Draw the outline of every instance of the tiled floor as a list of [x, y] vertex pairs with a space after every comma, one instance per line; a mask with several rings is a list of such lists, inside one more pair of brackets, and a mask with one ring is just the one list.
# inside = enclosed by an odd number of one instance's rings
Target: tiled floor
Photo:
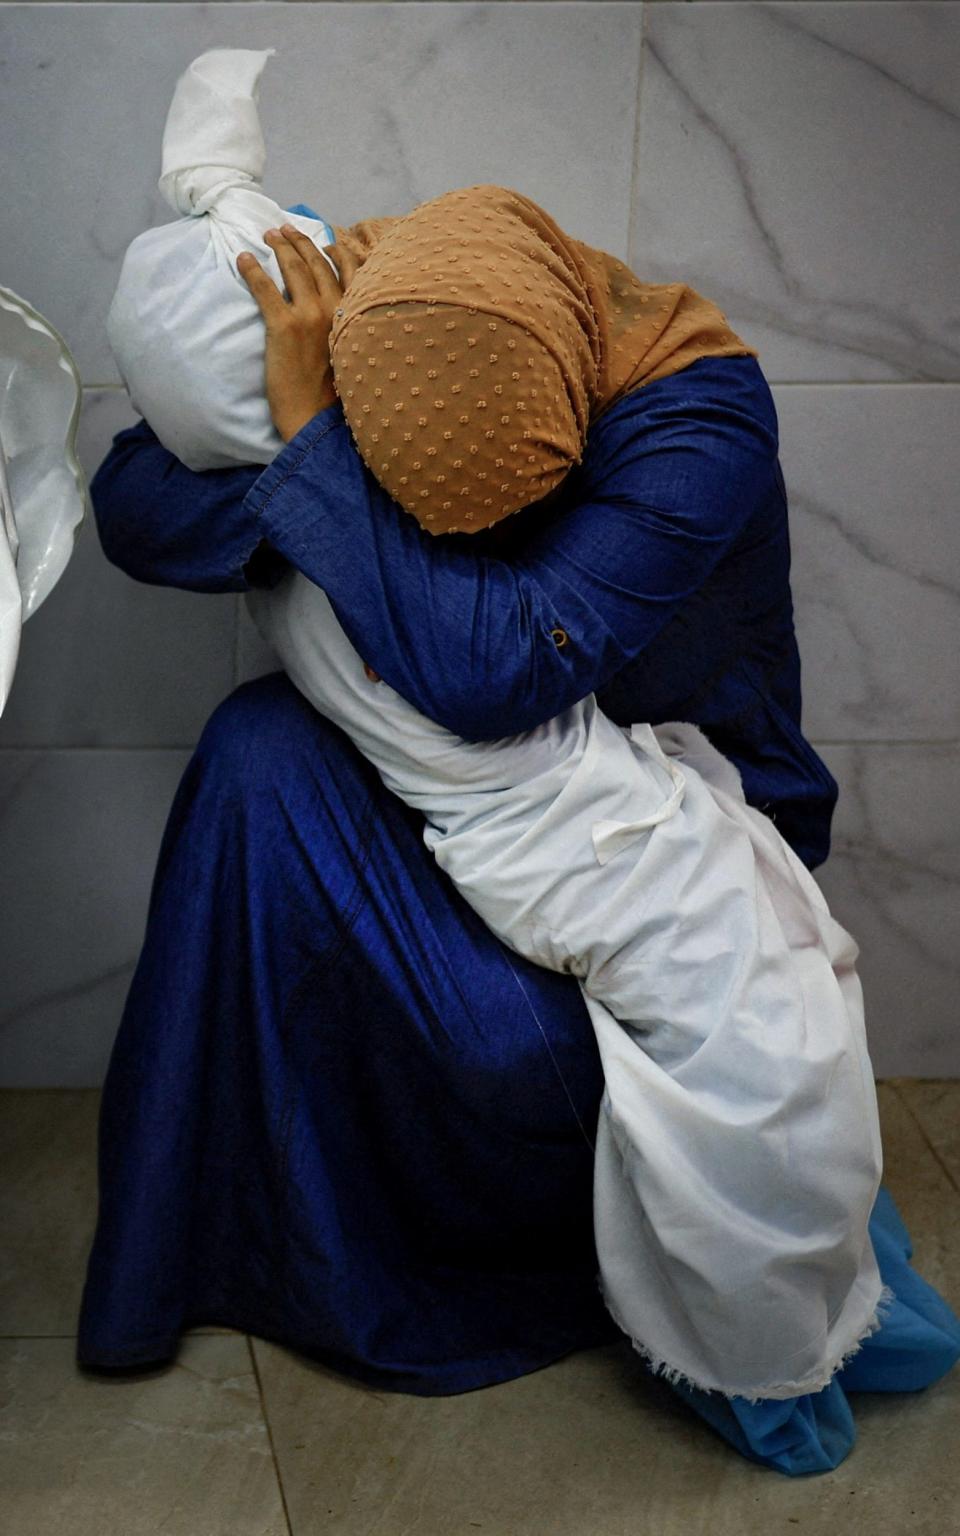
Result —
[[[95, 1214], [96, 1090], [17, 1090], [0, 1093], [0, 1227], [6, 1252], [0, 1262], [0, 1531], [6, 1536], [309, 1536], [322, 1532], [388, 1536], [692, 1536], [797, 1531], [798, 1536], [862, 1529], [874, 1536], [950, 1536], [958, 1531], [960, 1368], [921, 1395], [853, 1397], [859, 1444], [836, 1473], [791, 1480], [743, 1461], [643, 1368], [627, 1342], [580, 1353], [515, 1382], [452, 1397], [427, 1399], [368, 1390], [280, 1347], [225, 1330], [196, 1330], [185, 1336], [176, 1364], [115, 1379], [89, 1377], [74, 1366], [72, 1331]], [[886, 1180], [914, 1236], [916, 1267], [960, 1309], [960, 1083], [900, 1079], [880, 1085]]]

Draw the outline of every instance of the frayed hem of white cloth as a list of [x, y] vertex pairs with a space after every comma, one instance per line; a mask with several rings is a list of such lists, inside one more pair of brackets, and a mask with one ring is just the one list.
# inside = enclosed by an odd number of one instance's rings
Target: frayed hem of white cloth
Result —
[[813, 1394], [828, 1386], [834, 1375], [858, 1353], [865, 1342], [882, 1327], [897, 1294], [888, 1286], [883, 1285], [867, 1324], [852, 1344], [828, 1366], [822, 1368], [803, 1381], [769, 1384], [762, 1387], [727, 1389], [698, 1381], [660, 1356], [648, 1345], [633, 1336], [611, 1304], [603, 1283], [602, 1274], [597, 1274], [597, 1283], [605, 1305], [612, 1318], [630, 1340], [633, 1348], [643, 1359], [654, 1374], [672, 1385], [679, 1385], [705, 1393], [718, 1392], [727, 1397], [739, 1397], [752, 1405], [764, 1399], [781, 1400]]

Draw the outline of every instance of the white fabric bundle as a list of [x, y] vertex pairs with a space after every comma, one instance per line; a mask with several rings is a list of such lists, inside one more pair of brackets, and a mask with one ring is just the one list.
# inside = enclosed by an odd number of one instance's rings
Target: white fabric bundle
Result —
[[265, 328], [259, 307], [235, 265], [240, 251], [251, 250], [283, 292], [284, 282], [275, 253], [263, 240], [265, 230], [289, 221], [321, 249], [333, 243], [333, 233], [323, 220], [286, 212], [260, 190], [266, 151], [257, 110], [260, 75], [273, 50], [220, 49], [207, 51], [192, 62], [177, 84], [164, 129], [159, 190], [181, 219], [143, 232], [129, 245], [106, 321], [109, 343], [132, 402], [166, 447], [192, 470], [270, 462], [284, 445], [269, 416], [264, 377]]
[[425, 814], [424, 841], [468, 902], [507, 945], [536, 962], [578, 976], [596, 1035], [606, 1082], [597, 1129], [594, 1213], [601, 1291], [611, 1314], [651, 1364], [671, 1379], [745, 1398], [790, 1398], [818, 1390], [878, 1324], [885, 1291], [867, 1229], [882, 1170], [879, 1117], [853, 939], [832, 917], [816, 882], [766, 817], [746, 804], [737, 769], [689, 722], [619, 729], [590, 696], [533, 731], [492, 742], [467, 743], [420, 714], [385, 683], [372, 684], [323, 592], [295, 570], [274, 588], [247, 593], [247, 608], [300, 691], [374, 762], [388, 788]]

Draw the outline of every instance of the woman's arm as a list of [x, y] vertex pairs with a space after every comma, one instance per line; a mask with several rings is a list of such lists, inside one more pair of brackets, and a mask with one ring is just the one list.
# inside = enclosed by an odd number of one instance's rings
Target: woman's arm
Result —
[[144, 419], [137, 424], [116, 434], [113, 445], [91, 481], [90, 494], [101, 543], [108, 559], [136, 580], [209, 592], [240, 591], [251, 585], [273, 586], [287, 563], [263, 546], [256, 512], [243, 500], [262, 472], [262, 465], [241, 466], [197, 472], [188, 469], [162, 445]]
[[[103, 547], [110, 560], [136, 579], [206, 591], [242, 590], [250, 585], [273, 585], [285, 564], [261, 542], [256, 515], [242, 500], [262, 471], [258, 465], [191, 473], [164, 449], [144, 419], [138, 425], [120, 433], [89, 487]], [[265, 384], [274, 425], [285, 442], [336, 401], [329, 358], [330, 318], [341, 296], [341, 283], [311, 242], [286, 226], [299, 244], [294, 246], [280, 231], [266, 231], [265, 239], [275, 250], [290, 303], [250, 253], [240, 253], [237, 266], [258, 304], [265, 323]], [[335, 249], [342, 283], [348, 284], [384, 230], [396, 219], [370, 220], [337, 232], [343, 244]], [[319, 217], [307, 205], [297, 204], [289, 210]]]
[[[384, 493], [356, 451], [338, 406], [317, 416], [296, 435], [250, 489], [245, 499], [269, 545], [324, 589], [353, 646], [389, 684], [430, 718], [472, 741], [531, 729], [602, 686], [645, 648], [683, 606], [710, 614], [700, 600], [704, 584], [776, 481], [778, 440], [775, 406], [755, 358], [706, 360], [634, 393], [595, 424], [567, 505], [547, 511], [510, 560], [481, 552], [473, 536], [432, 537]], [[710, 643], [697, 649], [712, 673], [725, 660]], [[693, 693], [705, 679], [686, 675], [684, 692]]]
[[[753, 358], [706, 360], [635, 392], [595, 423], [567, 505], [549, 509], [510, 560], [481, 552], [471, 535], [432, 537], [382, 490], [357, 453], [338, 403], [314, 416], [266, 467], [192, 472], [159, 445], [145, 423], [118, 435], [90, 490], [107, 557], [137, 579], [207, 590], [237, 590], [274, 583], [287, 560], [326, 591], [343, 629], [368, 664], [421, 712], [469, 740], [494, 738], [533, 728], [602, 685], [645, 649], [673, 616], [698, 605], [703, 585], [773, 484], [777, 469], [777, 421], [770, 390]], [[723, 658], [704, 647], [713, 671]], [[685, 676], [689, 693], [703, 680]]]

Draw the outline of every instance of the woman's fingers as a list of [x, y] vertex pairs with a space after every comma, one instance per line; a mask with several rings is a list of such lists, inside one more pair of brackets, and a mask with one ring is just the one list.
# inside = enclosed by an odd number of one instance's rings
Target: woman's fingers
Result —
[[318, 298], [318, 284], [316, 275], [301, 252], [290, 238], [267, 231], [263, 237], [274, 251], [292, 303], [308, 307]]
[[[281, 231], [307, 262], [317, 279], [319, 287], [322, 283], [336, 293], [337, 277], [319, 248], [305, 235], [292, 225], [281, 225]], [[362, 262], [351, 252], [335, 244], [326, 248], [326, 253], [334, 261], [339, 277], [339, 289], [345, 291]]]
[[348, 250], [337, 245], [327, 247], [328, 253], [334, 261], [340, 276], [340, 284], [343, 291], [347, 289], [361, 264], [360, 260]]
[[283, 314], [286, 307], [285, 302], [275, 283], [251, 253], [243, 252], [237, 257], [237, 268], [253, 295], [263, 316], [265, 323], [270, 324]]
[[319, 271], [316, 276], [307, 251], [299, 252], [294, 241], [277, 231], [267, 230], [263, 238], [275, 252], [289, 300], [284, 299], [276, 282], [251, 253], [240, 253], [236, 266], [255, 296], [266, 324], [264, 371], [267, 400], [274, 425], [284, 441], [290, 441], [313, 416], [336, 401], [329, 352], [331, 316], [341, 291], [332, 271], [327, 282]]
[[[329, 300], [339, 298], [340, 289], [335, 275], [311, 240], [291, 228], [291, 234], [265, 232], [264, 239], [275, 252], [291, 303], [308, 306], [319, 297]], [[274, 281], [251, 253], [244, 252], [237, 258], [237, 268], [252, 292], [266, 321], [284, 319], [289, 306]]]
[[[290, 225], [282, 225], [281, 234], [297, 254], [314, 278], [317, 289], [324, 296], [339, 296], [339, 289], [336, 276], [326, 259], [313, 241]], [[277, 244], [278, 260], [282, 246]]]

